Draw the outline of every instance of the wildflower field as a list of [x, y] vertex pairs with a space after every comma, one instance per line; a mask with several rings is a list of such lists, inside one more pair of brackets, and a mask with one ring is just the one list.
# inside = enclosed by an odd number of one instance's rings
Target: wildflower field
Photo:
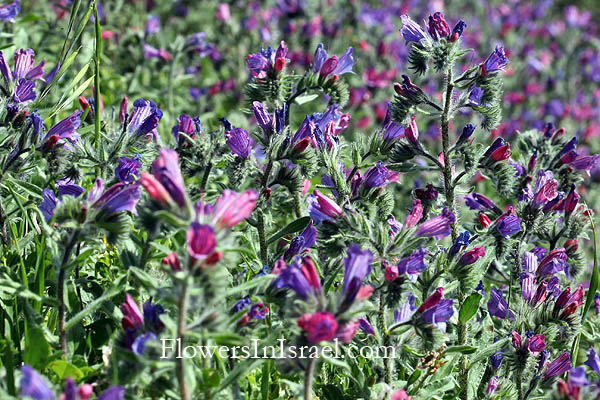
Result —
[[0, 400], [160, 400], [353, 400], [600, 399], [600, 283], [595, 222], [600, 206], [600, 3], [595, 1], [289, 0], [0, 0]]

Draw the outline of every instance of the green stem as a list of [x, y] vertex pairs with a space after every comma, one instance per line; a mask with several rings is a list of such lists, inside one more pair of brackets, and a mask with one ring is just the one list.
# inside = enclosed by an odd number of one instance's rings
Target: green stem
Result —
[[267, 266], [268, 262], [268, 258], [267, 247], [265, 232], [265, 224], [263, 211], [259, 209], [257, 212], [257, 226], [259, 237], [260, 255], [262, 264]]
[[[380, 292], [378, 312], [378, 321], [379, 329], [381, 333], [382, 337], [383, 345], [386, 349], [390, 344], [390, 334], [386, 327], [385, 314], [385, 294], [383, 290]], [[386, 384], [391, 384], [392, 378], [392, 364], [390, 358], [384, 358], [384, 380]]]
[[304, 382], [304, 400], [311, 400], [312, 396], [311, 391], [312, 393], [312, 383], [315, 365], [317, 358], [309, 358], [307, 366], [305, 373]]
[[522, 379], [522, 371], [519, 367], [514, 370], [514, 376], [515, 382], [517, 389], [518, 400], [523, 400]]
[[[100, 105], [101, 103], [100, 80], [100, 64], [102, 44], [100, 21], [98, 14], [96, 1], [94, 1], [93, 8], [95, 23], [95, 54], [94, 59], [95, 63], [94, 86], [94, 122], [95, 132], [94, 136], [96, 149], [99, 150], [101, 146], [100, 141], [100, 126], [101, 122], [100, 118], [101, 109]], [[99, 167], [96, 167], [96, 176], [101, 175], [102, 171]]]
[[[177, 335], [181, 342], [183, 347], [185, 333], [186, 315], [186, 305], [188, 284], [187, 277], [183, 283], [178, 303], [178, 312]], [[176, 358], [176, 374], [179, 386], [181, 396], [181, 400], [188, 400], [189, 396], [185, 378], [183, 362], [183, 357]]]
[[[454, 187], [452, 183], [452, 167], [449, 155], [449, 115], [451, 106], [453, 89], [452, 76], [452, 69], [450, 68], [447, 75], [447, 84], [444, 107], [441, 120], [442, 141], [444, 161], [443, 175], [444, 177], [444, 186], [447, 204], [450, 211], [456, 215], [454, 193]], [[455, 240], [458, 236], [458, 229], [456, 223], [453, 223], [451, 227], [452, 229], [452, 240]]]
[[302, 208], [302, 200], [301, 193], [302, 192], [298, 191], [293, 194], [293, 196], [295, 213], [297, 218], [301, 217], [303, 213]]
[[65, 311], [64, 290], [66, 274], [65, 267], [68, 262], [73, 249], [78, 240], [80, 231], [78, 230], [74, 232], [69, 243], [65, 249], [59, 270], [57, 282], [57, 299], [59, 303], [58, 312], [59, 341], [61, 350], [66, 360], [67, 356], [67, 348], [65, 324]]

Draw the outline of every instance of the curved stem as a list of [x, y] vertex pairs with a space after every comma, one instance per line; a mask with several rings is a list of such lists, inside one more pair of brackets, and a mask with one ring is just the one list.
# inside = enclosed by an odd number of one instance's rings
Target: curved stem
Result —
[[314, 371], [316, 363], [317, 358], [309, 358], [307, 366], [305, 373], [304, 382], [304, 400], [311, 400], [312, 396], [311, 391], [312, 393], [312, 383]]
[[[186, 317], [186, 306], [188, 282], [185, 278], [180, 294], [178, 304], [178, 314], [177, 335], [180, 342], [184, 341]], [[185, 377], [183, 363], [183, 358], [179, 354], [176, 358], [176, 373], [181, 396], [181, 400], [188, 400], [189, 396], [187, 386], [185, 381]]]

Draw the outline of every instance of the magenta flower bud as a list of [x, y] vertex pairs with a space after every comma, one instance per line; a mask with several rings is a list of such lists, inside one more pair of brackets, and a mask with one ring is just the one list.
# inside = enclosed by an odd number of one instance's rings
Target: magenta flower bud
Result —
[[415, 314], [418, 314], [433, 307], [438, 304], [441, 300], [443, 296], [443, 289], [442, 287], [438, 287], [435, 292], [425, 299], [421, 306], [416, 310]]
[[565, 203], [565, 217], [568, 218], [572, 213], [576, 207], [579, 200], [580, 199], [580, 195], [575, 191], [575, 184], [571, 184], [571, 189], [567, 197]]
[[123, 314], [122, 325], [125, 330], [136, 330], [144, 325], [144, 321], [143, 316], [138, 306], [132, 297], [127, 293], [125, 297], [125, 301], [120, 307]]
[[197, 222], [193, 222], [186, 234], [187, 240], [187, 248], [189, 256], [196, 261], [205, 259], [214, 252], [216, 245], [216, 239], [214, 233], [214, 229], [209, 225], [203, 225]]
[[172, 272], [177, 272], [182, 270], [178, 256], [176, 252], [172, 252], [162, 259], [162, 263], [165, 265], [169, 266]]
[[272, 126], [273, 126], [271, 117], [267, 111], [262, 103], [254, 100], [252, 108], [257, 121], [261, 128], [268, 132], [272, 131]]
[[336, 69], [338, 63], [338, 59], [336, 55], [332, 56], [326, 60], [321, 68], [320, 73], [321, 76], [326, 76], [328, 75]]
[[485, 247], [483, 246], [478, 246], [469, 251], [465, 252], [462, 256], [459, 261], [461, 265], [470, 265], [474, 263], [482, 257], [485, 256]]
[[548, 284], [548, 281], [544, 281], [539, 284], [537, 289], [533, 297], [530, 302], [530, 305], [534, 308], [535, 308], [539, 305], [544, 302], [547, 296], [548, 292], [547, 288]]
[[315, 189], [314, 194], [307, 196], [307, 201], [308, 205], [307, 210], [312, 219], [314, 220], [316, 225], [325, 220], [333, 222], [333, 220], [341, 215], [343, 211], [339, 205], [338, 205], [331, 199], [319, 191]]
[[128, 100], [127, 96], [124, 96], [120, 104], [119, 113], [119, 121], [122, 123], [126, 122], [128, 104]]
[[345, 324], [338, 329], [335, 334], [334, 338], [338, 339], [339, 342], [347, 344], [351, 342], [355, 335], [360, 325], [360, 321], [350, 321]]
[[415, 115], [411, 116], [411, 121], [408, 128], [405, 129], [405, 136], [409, 141], [409, 142], [415, 146], [418, 146], [419, 138], [419, 134], [418, 127], [416, 123], [415, 116], [413, 116]]
[[429, 16], [428, 31], [432, 38], [436, 40], [443, 38], [447, 38], [450, 34], [450, 28], [446, 21], [445, 22], [444, 15], [440, 12], [435, 12], [434, 14]]
[[513, 330], [511, 333], [512, 339], [512, 343], [514, 348], [518, 350], [519, 349], [521, 348], [522, 341], [521, 337], [517, 332]]
[[414, 226], [421, 220], [423, 212], [423, 208], [421, 204], [421, 201], [417, 199], [413, 201], [413, 207], [410, 213], [406, 217], [404, 221], [403, 227], [407, 229]]
[[497, 162], [499, 162], [507, 159], [511, 156], [510, 143], [509, 145], [508, 143], [503, 146], [502, 146], [495, 150], [490, 154], [489, 158]]
[[524, 346], [532, 355], [537, 356], [539, 353], [545, 349], [545, 336], [542, 334], [538, 334], [526, 340]]
[[300, 268], [308, 283], [315, 291], [320, 291], [321, 288], [320, 279], [314, 264], [312, 260], [308, 255], [302, 258], [301, 266]]
[[288, 52], [288, 48], [285, 42], [286, 41], [281, 41], [280, 44], [277, 49], [275, 55], [275, 59], [283, 58], [284, 60], [287, 56]]
[[533, 153], [530, 158], [528, 164], [528, 169], [531, 173], [535, 168], [537, 163], [537, 151], [533, 151]]
[[387, 265], [385, 269], [385, 279], [389, 282], [391, 282], [398, 278], [399, 274], [398, 267], [395, 265]]
[[322, 311], [311, 314], [306, 314], [298, 319], [298, 325], [307, 332], [307, 337], [309, 342], [314, 344], [323, 341], [328, 341], [334, 338], [338, 328], [338, 324], [333, 314]]

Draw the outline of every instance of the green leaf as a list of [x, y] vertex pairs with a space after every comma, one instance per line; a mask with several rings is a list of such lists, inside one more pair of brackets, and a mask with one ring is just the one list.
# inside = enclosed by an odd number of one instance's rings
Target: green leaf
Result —
[[464, 324], [470, 320], [475, 314], [477, 312], [482, 295], [479, 293], [474, 293], [469, 296], [465, 300], [462, 305], [459, 312], [459, 322]]
[[481, 351], [477, 352], [470, 361], [469, 368], [471, 368], [475, 364], [481, 361], [486, 359], [493, 354], [502, 348], [508, 342], [508, 338], [503, 338], [492, 344], [483, 347]]
[[267, 239], [267, 244], [271, 244], [283, 237], [300, 231], [306, 228], [310, 221], [310, 216], [305, 216], [307, 217], [302, 217], [292, 222]]
[[23, 353], [23, 359], [25, 363], [31, 365], [34, 369], [42, 370], [47, 364], [50, 354], [51, 349], [44, 335], [43, 329], [39, 326], [30, 326], [27, 333], [25, 349]]
[[65, 378], [70, 377], [77, 381], [78, 381], [84, 377], [83, 373], [78, 367], [63, 360], [57, 360], [49, 364], [50, 371], [51, 369], [58, 377], [60, 381], [64, 381]]
[[448, 353], [453, 353], [470, 354], [474, 353], [477, 351], [477, 347], [475, 347], [467, 345], [461, 345], [457, 346], [451, 346], [447, 348], [445, 352]]
[[411, 375], [408, 380], [407, 385], [408, 386], [409, 386], [416, 382], [421, 375], [423, 371], [420, 369], [416, 369]]
[[254, 278], [251, 280], [241, 285], [236, 286], [228, 290], [226, 295], [229, 296], [241, 292], [246, 291], [255, 287], [259, 286], [264, 283], [270, 282], [276, 275], [268, 274], [263, 276]]

